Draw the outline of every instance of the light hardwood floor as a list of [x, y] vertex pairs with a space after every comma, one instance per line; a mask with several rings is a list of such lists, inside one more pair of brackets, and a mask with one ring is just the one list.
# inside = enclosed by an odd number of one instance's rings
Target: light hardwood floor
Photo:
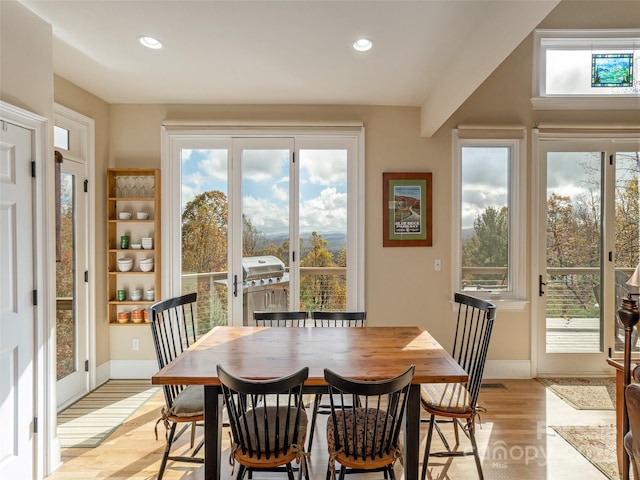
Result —
[[[506, 388], [487, 388], [482, 390], [479, 403], [487, 408], [487, 413], [481, 415], [481, 425], [476, 432], [483, 462], [483, 468], [486, 480], [607, 480], [602, 473], [549, 427], [553, 425], [615, 425], [615, 411], [576, 411], [535, 380], [489, 380], [490, 384], [500, 384]], [[159, 440], [154, 440], [154, 425], [164, 401], [160, 390], [131, 418], [98, 447], [91, 449], [66, 449], [62, 450], [63, 464], [48, 478], [52, 480], [93, 479], [155, 479], [164, 447], [164, 428], [159, 424]], [[428, 477], [432, 480], [464, 480], [477, 478], [473, 457], [430, 460]], [[312, 480], [324, 480], [326, 473], [326, 444], [323, 440], [324, 426], [323, 422], [317, 431], [312, 454]], [[168, 480], [199, 480], [203, 478], [203, 469], [201, 465], [169, 463], [164, 478]], [[223, 455], [224, 470], [221, 479], [231, 478], [231, 467], [227, 464], [228, 438], [223, 431], [225, 451]], [[381, 474], [354, 475], [348, 478], [368, 480], [381, 479]], [[287, 477], [271, 473], [253, 476], [256, 480]], [[402, 467], [398, 464], [396, 468], [398, 479], [402, 479]], [[499, 460], [495, 459], [498, 452], [506, 452], [506, 458]], [[422, 448], [426, 438], [423, 427]], [[438, 446], [437, 436], [433, 445]]]

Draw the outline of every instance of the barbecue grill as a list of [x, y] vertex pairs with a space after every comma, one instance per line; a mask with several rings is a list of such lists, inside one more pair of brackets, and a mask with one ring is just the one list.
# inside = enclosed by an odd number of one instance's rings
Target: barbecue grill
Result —
[[243, 298], [243, 325], [254, 325], [253, 311], [283, 311], [288, 310], [288, 300], [289, 278], [285, 265], [280, 259], [274, 256], [243, 257], [243, 280], [242, 284]]

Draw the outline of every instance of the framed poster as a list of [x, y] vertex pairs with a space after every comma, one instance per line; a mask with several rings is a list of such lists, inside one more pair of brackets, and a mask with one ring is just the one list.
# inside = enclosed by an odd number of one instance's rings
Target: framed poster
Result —
[[432, 173], [420, 172], [389, 172], [383, 174], [383, 247], [418, 246], [432, 246]]

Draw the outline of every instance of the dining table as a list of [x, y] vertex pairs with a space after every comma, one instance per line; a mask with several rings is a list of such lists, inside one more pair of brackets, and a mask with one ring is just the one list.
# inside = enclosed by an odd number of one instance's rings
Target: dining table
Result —
[[404, 429], [404, 480], [417, 480], [420, 460], [420, 384], [466, 382], [469, 376], [449, 353], [423, 328], [415, 326], [369, 326], [361, 328], [337, 327], [328, 328], [316, 327], [270, 327], [216, 326], [152, 377], [152, 385], [204, 385], [204, 479], [209, 480], [220, 479], [221, 459], [222, 415], [223, 405], [216, 365], [220, 365], [234, 375], [249, 379], [271, 379], [288, 375], [306, 366], [310, 372], [304, 386], [305, 393], [326, 393], [328, 387], [323, 375], [326, 367], [343, 376], [363, 381], [377, 381], [400, 375], [413, 363], [415, 370], [406, 409]]

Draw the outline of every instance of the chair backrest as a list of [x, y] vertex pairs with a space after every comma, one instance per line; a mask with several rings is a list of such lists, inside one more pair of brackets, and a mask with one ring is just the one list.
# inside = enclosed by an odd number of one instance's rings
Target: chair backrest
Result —
[[353, 311], [349, 312], [339, 311], [313, 311], [311, 314], [312, 319], [315, 327], [364, 327], [366, 320], [366, 312], [362, 311]]
[[279, 327], [304, 327], [307, 319], [307, 311], [254, 311], [254, 319], [256, 326]]
[[457, 322], [453, 346], [452, 355], [469, 376], [466, 386], [470, 396], [470, 406], [475, 409], [480, 389], [494, 321], [496, 317], [496, 307], [493, 303], [467, 295], [455, 292], [455, 301], [458, 305]]
[[227, 409], [233, 440], [242, 454], [259, 459], [267, 459], [290, 453], [294, 444], [301, 450], [305, 440], [307, 420], [302, 399], [303, 384], [308, 377], [308, 366], [288, 376], [269, 380], [251, 380], [237, 377], [229, 373], [218, 364], [217, 373], [220, 381], [224, 403]]
[[324, 377], [327, 382], [331, 401], [331, 412], [327, 432], [329, 445], [337, 452], [343, 451], [347, 456], [363, 460], [387, 457], [399, 448], [399, 438], [415, 366], [411, 365], [405, 372], [396, 377], [379, 381], [360, 381], [346, 378], [328, 369], [324, 369]]
[[[197, 300], [197, 293], [191, 293], [157, 302], [149, 307], [149, 319], [159, 368], [161, 369], [196, 342], [196, 333], [194, 313], [194, 307]], [[172, 408], [174, 399], [186, 387], [182, 385], [163, 385], [167, 406]]]

